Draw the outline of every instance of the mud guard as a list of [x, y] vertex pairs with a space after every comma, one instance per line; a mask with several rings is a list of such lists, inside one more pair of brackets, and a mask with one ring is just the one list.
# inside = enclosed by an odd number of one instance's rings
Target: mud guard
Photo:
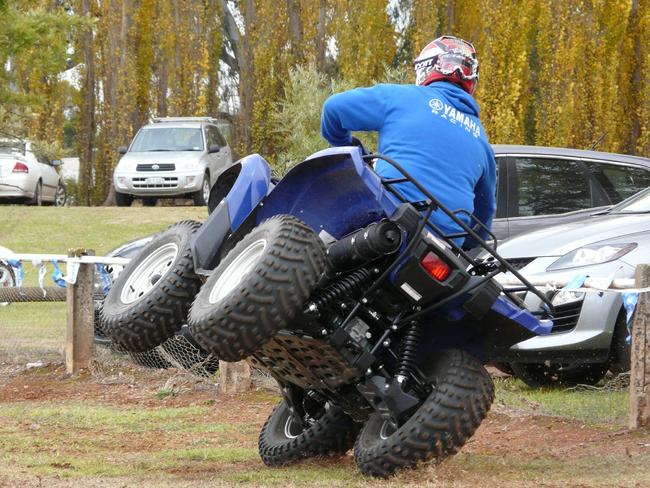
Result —
[[257, 214], [257, 224], [276, 214], [286, 214], [294, 216], [309, 226], [317, 233], [324, 231], [336, 239], [355, 231], [392, 214], [400, 203], [384, 187], [379, 176], [363, 161], [358, 147], [334, 147], [315, 153], [300, 164], [295, 166], [287, 173], [264, 201]]
[[225, 197], [218, 204], [194, 236], [191, 242], [191, 248], [196, 272], [200, 274], [207, 274], [218, 265], [220, 249], [226, 238], [238, 229], [242, 224], [256, 209], [258, 205], [270, 191], [272, 187], [270, 179], [271, 173], [268, 163], [257, 153], [244, 158], [220, 175], [214, 187], [223, 179], [236, 174], [236, 179], [232, 187]]

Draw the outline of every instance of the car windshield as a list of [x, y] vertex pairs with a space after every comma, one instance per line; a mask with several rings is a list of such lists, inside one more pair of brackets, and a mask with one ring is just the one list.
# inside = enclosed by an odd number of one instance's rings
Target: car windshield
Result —
[[646, 213], [650, 212], [650, 188], [648, 188], [640, 192], [624, 201], [611, 209], [610, 213]]
[[203, 140], [200, 128], [162, 127], [155, 127], [157, 128], [142, 129], [135, 138], [130, 151], [135, 152], [164, 151], [203, 151]]

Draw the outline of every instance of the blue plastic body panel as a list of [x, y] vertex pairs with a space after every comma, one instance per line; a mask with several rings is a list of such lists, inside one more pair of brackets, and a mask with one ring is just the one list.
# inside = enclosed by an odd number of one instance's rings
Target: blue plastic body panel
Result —
[[527, 310], [518, 308], [512, 301], [505, 297], [499, 296], [490, 309], [518, 323], [532, 332], [537, 335], [543, 335], [550, 334], [553, 324], [551, 320], [545, 320], [541, 321], [536, 318]]
[[337, 147], [318, 152], [300, 164], [291, 169], [263, 201], [263, 206], [258, 209], [257, 218], [258, 223], [274, 215], [281, 214], [290, 214], [304, 222], [317, 232], [324, 230], [337, 239], [351, 232], [391, 215], [397, 207], [397, 200], [382, 186], [380, 177], [361, 159], [358, 147]]
[[259, 154], [252, 154], [240, 160], [241, 170], [232, 188], [226, 197], [228, 204], [229, 214], [232, 230], [236, 230], [252, 212], [256, 208], [260, 202], [268, 193], [271, 187], [270, 182], [271, 172], [268, 164]]
[[244, 158], [237, 163], [241, 168], [232, 188], [225, 198], [221, 201], [193, 237], [191, 243], [192, 252], [195, 270], [201, 274], [208, 274], [219, 263], [219, 251], [226, 238], [239, 227], [255, 210], [259, 204], [272, 188], [270, 181], [270, 168], [268, 164], [261, 156], [254, 154]]

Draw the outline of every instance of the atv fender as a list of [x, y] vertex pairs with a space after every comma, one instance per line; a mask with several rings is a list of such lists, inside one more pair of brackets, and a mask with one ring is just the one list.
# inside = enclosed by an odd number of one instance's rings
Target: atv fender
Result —
[[259, 154], [253, 154], [245, 157], [219, 176], [215, 186], [223, 179], [237, 175], [235, 182], [225, 198], [220, 201], [214, 210], [196, 233], [191, 243], [191, 248], [194, 261], [194, 269], [201, 274], [207, 274], [218, 265], [221, 246], [228, 236], [237, 230], [248, 217], [253, 213], [260, 202], [272, 190], [270, 166]]

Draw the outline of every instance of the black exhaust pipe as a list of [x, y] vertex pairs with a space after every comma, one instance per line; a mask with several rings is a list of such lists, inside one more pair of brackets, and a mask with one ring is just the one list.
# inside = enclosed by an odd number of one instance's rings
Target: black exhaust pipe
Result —
[[327, 251], [331, 265], [337, 271], [344, 271], [353, 269], [396, 251], [400, 246], [402, 237], [400, 230], [396, 223], [388, 220], [384, 220], [370, 225], [353, 233], [330, 245]]

